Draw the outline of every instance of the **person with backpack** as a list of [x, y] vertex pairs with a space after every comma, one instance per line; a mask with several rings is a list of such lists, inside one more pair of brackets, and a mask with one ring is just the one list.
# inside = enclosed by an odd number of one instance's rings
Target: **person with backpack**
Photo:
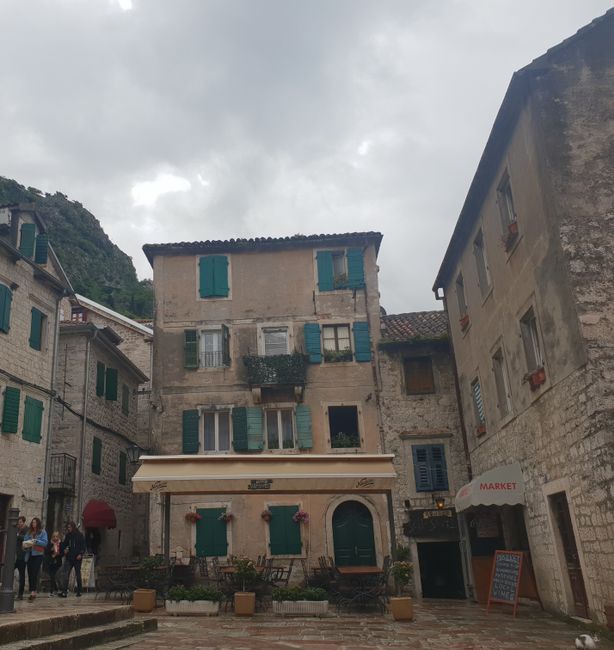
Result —
[[60, 548], [64, 561], [64, 586], [62, 592], [57, 595], [65, 599], [67, 596], [69, 577], [73, 569], [75, 570], [76, 586], [77, 584], [76, 596], [81, 598], [82, 592], [81, 563], [86, 550], [85, 538], [82, 533], [78, 530], [74, 521], [70, 521], [67, 525], [66, 530], [66, 534]]

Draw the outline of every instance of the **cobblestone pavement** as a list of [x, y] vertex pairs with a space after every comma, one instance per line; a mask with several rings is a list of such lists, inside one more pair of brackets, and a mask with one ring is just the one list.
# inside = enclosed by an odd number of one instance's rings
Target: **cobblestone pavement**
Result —
[[[373, 650], [390, 648], [444, 650], [522, 650], [526, 649], [573, 650], [575, 638], [582, 630], [529, 606], [521, 607], [515, 620], [507, 610], [492, 611], [489, 615], [479, 606], [458, 601], [423, 601], [415, 603], [415, 620], [410, 623], [396, 623], [388, 616], [362, 615], [345, 615], [319, 619], [276, 618], [271, 613], [259, 614], [252, 618], [238, 618], [229, 613], [218, 617], [169, 617], [157, 611], [159, 630], [145, 635], [128, 646], [132, 650], [160, 650], [186, 648], [193, 650], [282, 650], [297, 649], [320, 650]], [[614, 643], [602, 638], [598, 650], [614, 650]]]

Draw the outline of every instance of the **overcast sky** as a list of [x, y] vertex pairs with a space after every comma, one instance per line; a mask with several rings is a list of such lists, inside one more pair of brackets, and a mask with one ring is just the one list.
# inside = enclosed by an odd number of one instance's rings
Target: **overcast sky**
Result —
[[2, 42], [0, 66], [0, 174], [49, 192], [62, 191], [94, 212], [113, 241], [132, 257], [141, 278], [152, 274], [141, 248], [144, 243], [372, 230], [385, 234], [379, 258], [382, 301], [389, 313], [436, 308], [431, 286], [511, 74], [609, 8], [612, 0], [300, 0], [0, 0]]

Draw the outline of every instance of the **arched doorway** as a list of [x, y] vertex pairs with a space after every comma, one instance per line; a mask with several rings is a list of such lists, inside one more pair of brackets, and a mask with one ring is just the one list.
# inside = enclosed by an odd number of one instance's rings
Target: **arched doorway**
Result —
[[337, 566], [376, 565], [376, 556], [372, 516], [368, 508], [363, 504], [357, 501], [345, 501], [336, 508], [333, 514], [332, 525], [334, 546], [335, 562]]

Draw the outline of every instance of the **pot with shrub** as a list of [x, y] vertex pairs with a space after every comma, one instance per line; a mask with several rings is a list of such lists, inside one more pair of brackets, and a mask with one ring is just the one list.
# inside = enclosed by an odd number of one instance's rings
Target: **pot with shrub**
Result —
[[161, 558], [153, 557], [147, 557], [142, 560], [136, 573], [136, 588], [133, 592], [132, 604], [135, 611], [142, 612], [150, 612], [155, 608], [157, 591], [161, 591], [165, 585], [165, 576], [162, 566], [163, 562]]
[[402, 596], [403, 589], [409, 584], [413, 576], [413, 564], [406, 560], [397, 560], [392, 564], [390, 572], [394, 580], [396, 588], [397, 596], [390, 598], [390, 608], [394, 619], [398, 621], [409, 621], [413, 620], [413, 604], [411, 596]]
[[253, 587], [259, 581], [259, 576], [254, 562], [247, 557], [237, 558], [233, 561], [234, 571], [233, 577], [234, 583], [241, 589], [234, 592], [234, 607], [235, 615], [240, 616], [252, 616], [255, 612], [255, 591], [246, 591], [250, 586]]
[[176, 586], [169, 590], [168, 597], [165, 603], [166, 611], [170, 614], [175, 615], [217, 615], [219, 612], [219, 604], [223, 597], [222, 591], [214, 587], [198, 586], [187, 588], [180, 586]]
[[273, 612], [278, 615], [292, 615], [321, 616], [328, 615], [329, 595], [325, 589], [318, 587], [297, 587], [280, 587], [273, 589], [272, 597], [273, 601]]

